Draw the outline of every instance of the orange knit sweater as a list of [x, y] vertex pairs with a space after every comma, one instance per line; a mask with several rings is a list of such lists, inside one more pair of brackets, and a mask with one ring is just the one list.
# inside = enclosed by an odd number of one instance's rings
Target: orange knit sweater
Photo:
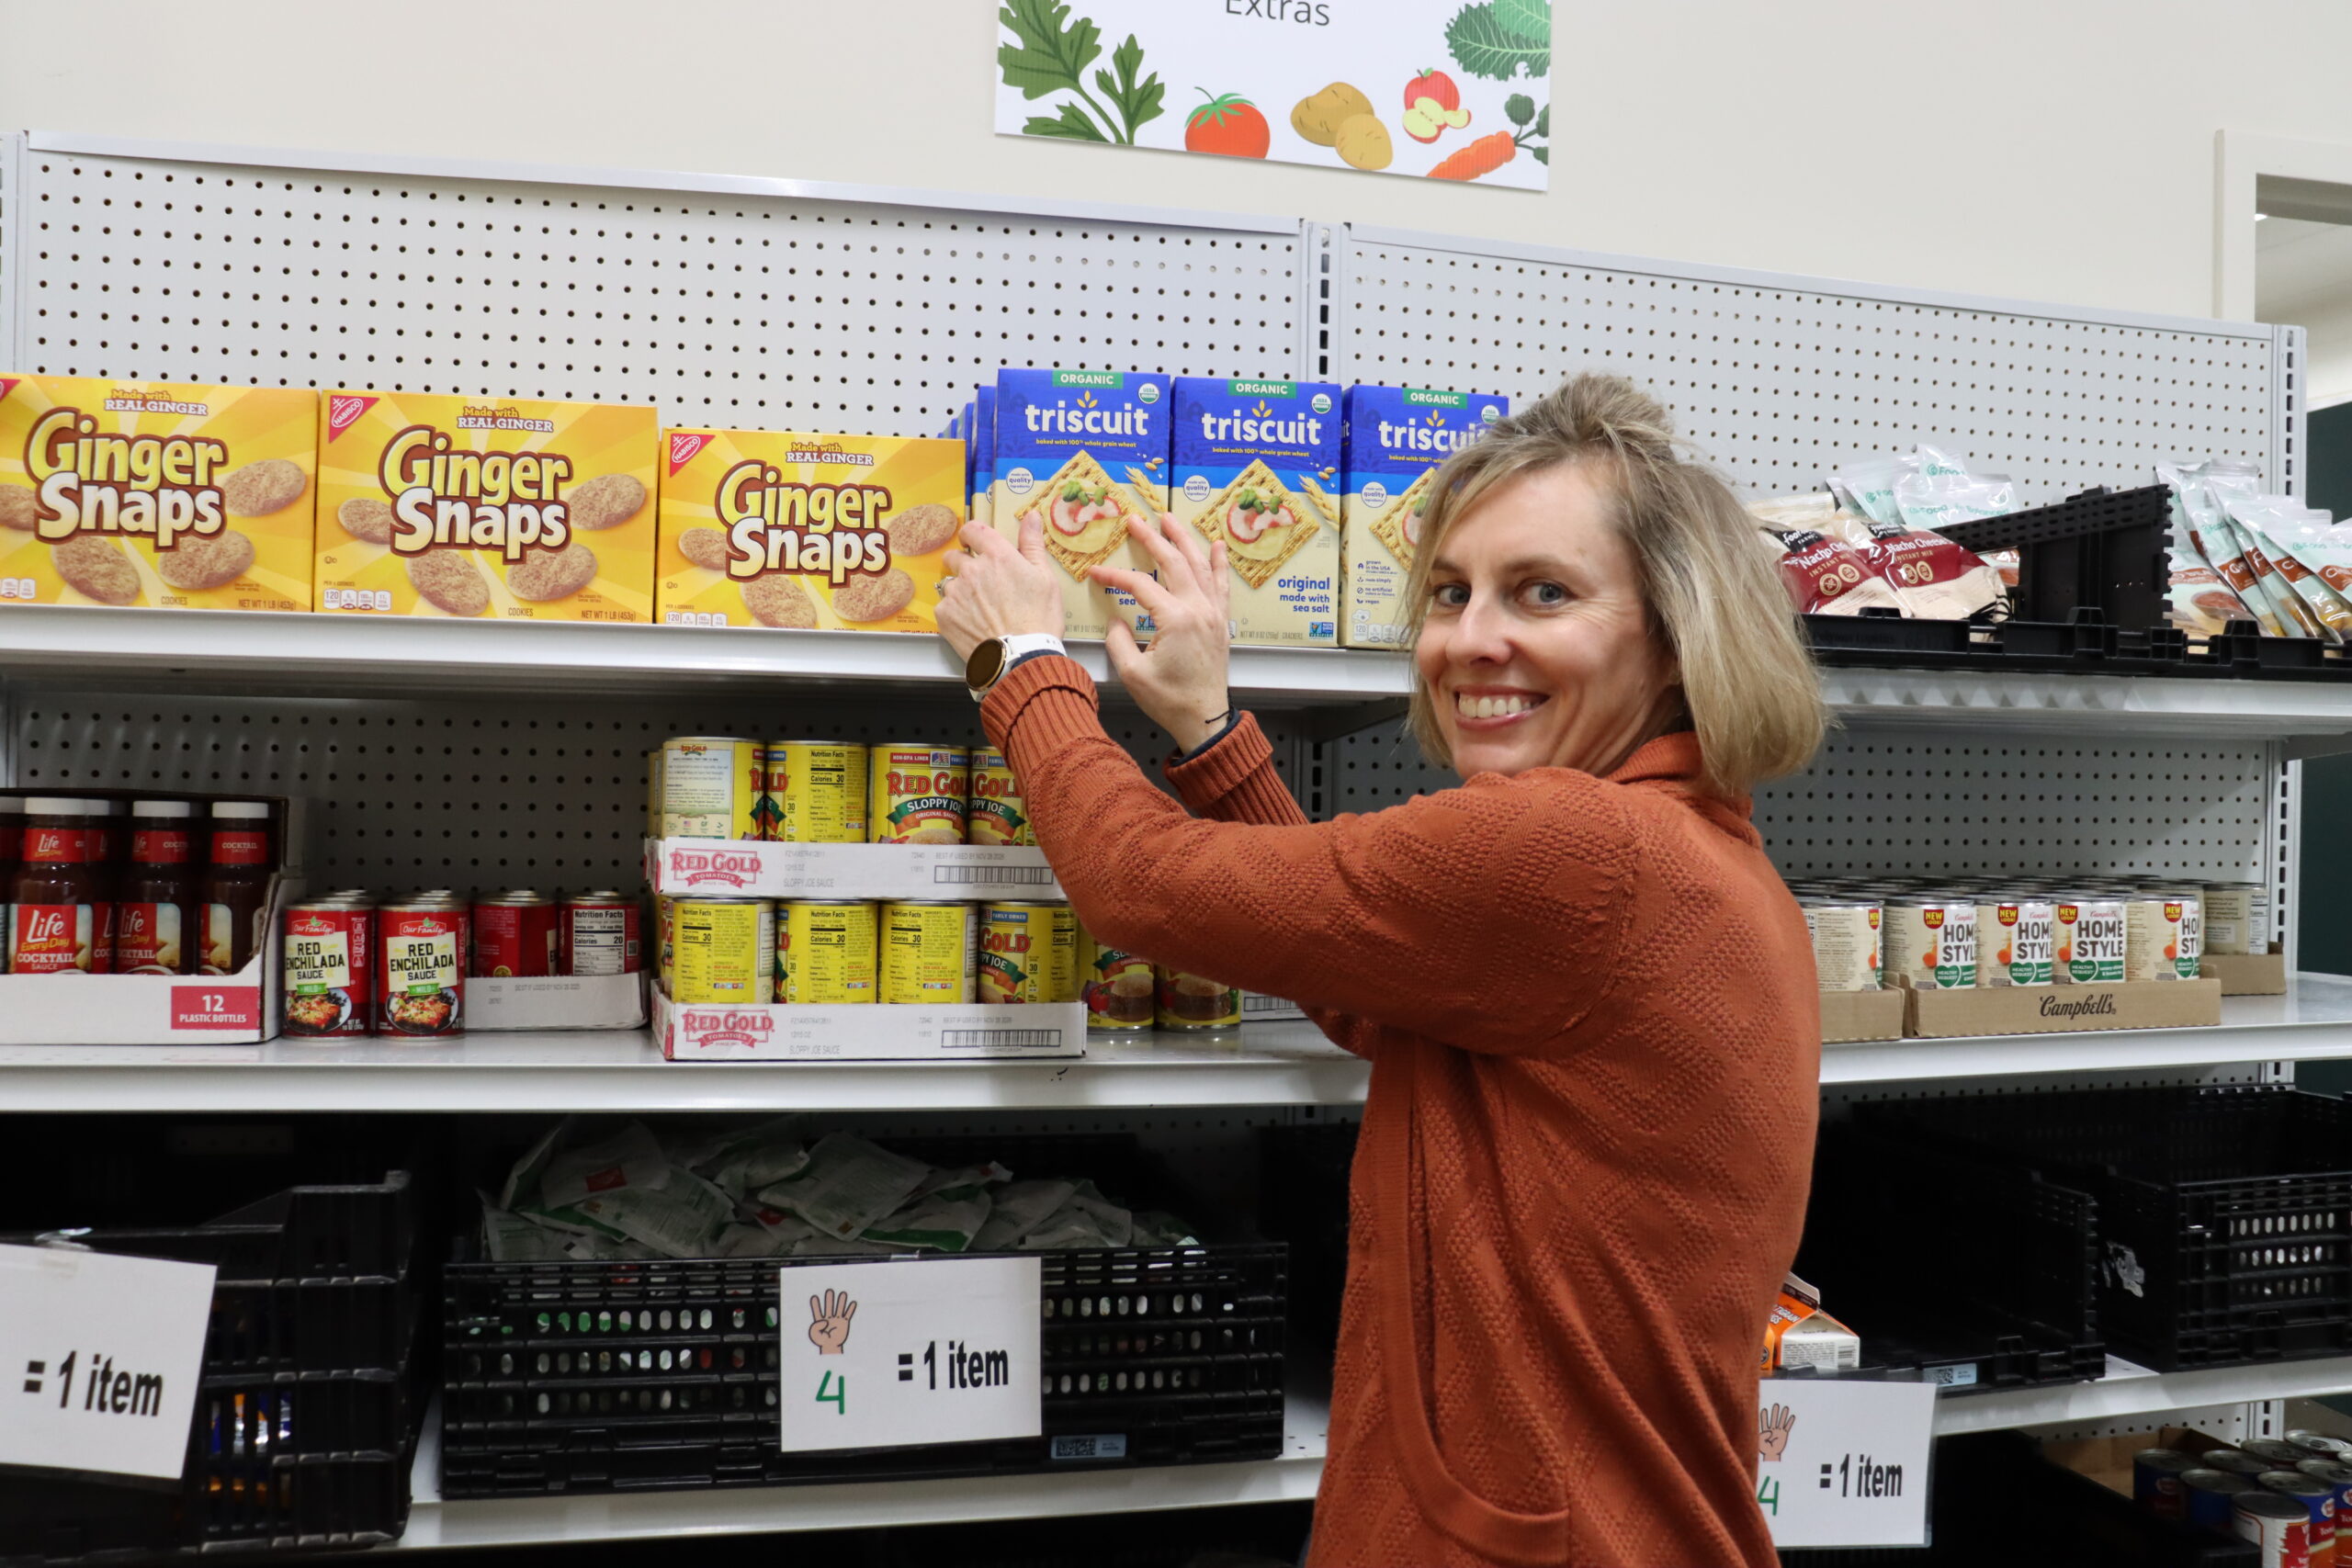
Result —
[[1329, 1436], [1310, 1561], [1317, 1568], [1502, 1563], [1673, 1568], [1776, 1562], [1755, 1497], [1758, 1348], [1769, 1308], [1800, 1239], [1817, 1108], [1818, 994], [1803, 917], [1761, 850], [1746, 808], [1696, 794], [1697, 741], [1686, 733], [1649, 742], [1607, 780], [1566, 768], [1491, 776], [1378, 812], [1312, 825], [1282, 784], [1253, 721], [1168, 774], [1197, 818], [1151, 785], [1098, 723], [1092, 682], [1073, 660], [1026, 660], [986, 699], [983, 723], [1021, 779], [1038, 838], [1080, 919], [1107, 944], [1302, 1003], [1331, 1039], [1374, 1064], [1351, 1184], [1350, 1253]]

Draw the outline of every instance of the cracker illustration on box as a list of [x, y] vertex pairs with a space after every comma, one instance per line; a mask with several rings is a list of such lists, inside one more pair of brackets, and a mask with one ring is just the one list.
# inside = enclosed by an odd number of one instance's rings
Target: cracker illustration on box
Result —
[[1237, 643], [1279, 646], [1334, 646], [1337, 641], [1341, 517], [1337, 488], [1342, 450], [1339, 388], [1333, 384], [1183, 377], [1174, 380], [1170, 512], [1181, 522], [1226, 547], [1229, 570], [1230, 615]]
[[322, 611], [569, 621], [645, 622], [651, 620], [658, 418], [650, 407], [413, 394], [329, 391], [319, 412], [320, 491], [316, 572], [319, 605]]
[[1343, 527], [1345, 607], [1340, 640], [1350, 647], [1396, 647], [1402, 643], [1411, 622], [1402, 592], [1418, 547], [1433, 473], [1454, 451], [1476, 438], [1509, 412], [1506, 398], [1425, 389], [1357, 385], [1346, 394], [1345, 518]]
[[933, 631], [944, 557], [963, 525], [967, 498], [963, 443], [953, 439], [731, 431], [665, 431], [657, 581], [658, 614], [664, 624], [799, 630]]
[[1114, 481], [1090, 454], [1081, 450], [1040, 488], [1035, 498], [1015, 516], [1018, 523], [1035, 516], [1042, 524], [1046, 550], [1074, 580], [1084, 581], [1088, 569], [1109, 561], [1126, 541], [1129, 525], [1148, 516], [1123, 486]]
[[1401, 567], [1408, 571], [1414, 564], [1422, 522], [1435, 468], [1427, 470], [1387, 507], [1366, 517], [1365, 524]]
[[254, 389], [112, 378], [0, 375], [0, 602], [102, 604], [122, 607], [300, 610], [310, 609], [317, 395], [306, 389]]
[[1062, 570], [1066, 635], [1099, 638], [1114, 615], [1148, 636], [1148, 620], [1132, 598], [1091, 582], [1088, 569], [1101, 565], [1148, 572], [1152, 559], [1129, 536], [1130, 526], [1165, 508], [1170, 446], [1170, 379], [1166, 375], [1129, 372], [1008, 368], [999, 371], [992, 413], [989, 522], [1001, 534], [1016, 537], [1023, 518], [1034, 514], [1042, 525], [1047, 553]]

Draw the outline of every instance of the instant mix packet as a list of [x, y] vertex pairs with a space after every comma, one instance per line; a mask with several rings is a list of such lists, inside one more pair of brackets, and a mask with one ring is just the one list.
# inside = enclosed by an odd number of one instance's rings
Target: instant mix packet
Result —
[[942, 438], [707, 430], [664, 431], [658, 571], [659, 617], [663, 623], [687, 626], [915, 632], [933, 632], [944, 557], [965, 523], [964, 444]]
[[1160, 373], [1008, 368], [999, 371], [992, 413], [990, 525], [1015, 539], [1024, 516], [1036, 515], [1063, 590], [1067, 637], [1102, 638], [1114, 615], [1135, 629], [1143, 613], [1131, 597], [1096, 585], [1086, 573], [1096, 565], [1149, 573], [1156, 562], [1129, 535], [1135, 524], [1166, 511], [1170, 419], [1170, 378]]
[[314, 514], [318, 394], [306, 389], [256, 389], [134, 379], [0, 375], [0, 602], [171, 608], [303, 611], [312, 607], [311, 543]]
[[1399, 647], [1410, 620], [1402, 592], [1418, 543], [1431, 476], [1443, 461], [1509, 413], [1509, 400], [1502, 396], [1359, 384], [1346, 391], [1345, 500], [1342, 547], [1344, 589], [1341, 641], [1349, 647]]
[[1339, 388], [1334, 384], [1182, 377], [1175, 378], [1170, 513], [1208, 540], [1227, 546], [1234, 642], [1245, 645], [1333, 647], [1338, 643], [1342, 434]]
[[334, 390], [322, 394], [318, 423], [320, 473], [316, 582], [321, 611], [552, 621], [644, 623], [651, 620], [658, 414], [652, 407], [424, 394]]

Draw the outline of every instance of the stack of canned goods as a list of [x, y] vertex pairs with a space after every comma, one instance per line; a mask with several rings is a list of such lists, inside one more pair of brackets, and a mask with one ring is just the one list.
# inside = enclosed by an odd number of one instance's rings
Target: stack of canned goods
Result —
[[919, 741], [866, 744], [833, 739], [755, 740], [731, 737], [679, 737], [649, 753], [648, 833], [654, 837], [828, 843], [1035, 844], [1017, 782], [1000, 750]]
[[1790, 884], [1805, 913], [1823, 989], [1859, 991], [1905, 984], [1915, 989], [2086, 984], [2198, 978], [2205, 953], [2267, 953], [2269, 910], [2266, 890], [2252, 883], [2199, 885], [2021, 876], [2004, 877], [1805, 879]]
[[369, 889], [345, 889], [290, 906], [284, 913], [284, 1033], [328, 1041], [374, 1035], [435, 1039], [462, 1032], [466, 978], [633, 974], [643, 968], [639, 903], [614, 890], [595, 890], [559, 898], [533, 890], [510, 890], [469, 900], [447, 888], [382, 899]]

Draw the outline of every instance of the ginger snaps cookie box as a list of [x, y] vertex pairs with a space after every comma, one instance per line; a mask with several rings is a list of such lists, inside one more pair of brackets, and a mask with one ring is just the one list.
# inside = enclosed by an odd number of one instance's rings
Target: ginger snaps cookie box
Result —
[[1338, 644], [1342, 432], [1339, 389], [1332, 384], [1182, 377], [1174, 379], [1170, 513], [1227, 550], [1234, 638], [1240, 644], [1332, 647]]
[[1132, 599], [1092, 583], [1086, 572], [1096, 564], [1149, 573], [1154, 559], [1127, 532], [1135, 523], [1165, 510], [1170, 435], [1170, 378], [1158, 373], [1005, 368], [998, 375], [993, 418], [989, 525], [1014, 538], [1025, 516], [1035, 513], [1063, 591], [1067, 636], [1100, 639], [1114, 614], [1135, 628], [1142, 613]]
[[255, 389], [128, 379], [0, 375], [0, 602], [302, 612], [311, 608], [317, 393], [305, 389]]
[[664, 431], [660, 512], [659, 615], [665, 625], [933, 633], [944, 558], [966, 520], [965, 444], [943, 438], [682, 429]]
[[322, 394], [317, 421], [320, 471], [316, 551], [317, 608], [322, 612], [641, 624], [652, 620], [659, 419], [653, 407], [334, 389]]
[[1507, 398], [1413, 388], [1356, 385], [1346, 391], [1346, 517], [1343, 529], [1344, 605], [1340, 640], [1348, 647], [1394, 648], [1401, 644], [1410, 620], [1401, 593], [1413, 560], [1431, 475], [1455, 450], [1474, 440], [1509, 412]]

